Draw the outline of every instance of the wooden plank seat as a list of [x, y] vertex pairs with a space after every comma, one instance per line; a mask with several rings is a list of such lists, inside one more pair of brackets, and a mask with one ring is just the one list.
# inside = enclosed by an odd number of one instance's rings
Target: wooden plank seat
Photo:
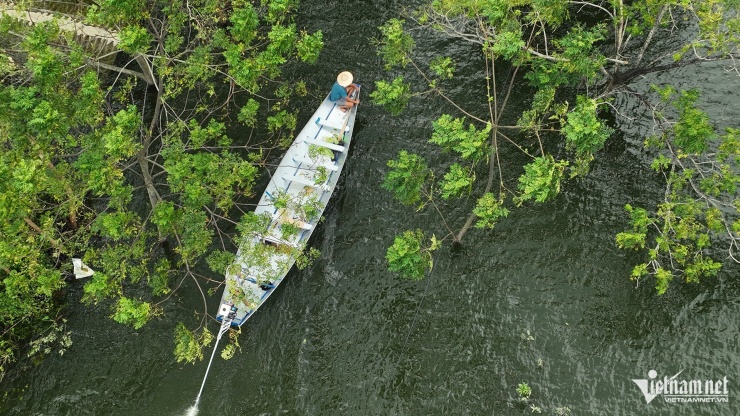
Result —
[[296, 175], [297, 176], [291, 176], [287, 175], [282, 177], [286, 182], [291, 183], [296, 183], [304, 185], [309, 187], [316, 188], [327, 191], [328, 187], [322, 184], [318, 184], [311, 180], [305, 177]]
[[313, 166], [319, 167], [319, 166], [331, 171], [337, 171], [338, 169], [335, 163], [323, 163], [319, 161], [315, 161], [307, 157], [300, 157], [298, 158], [293, 158], [293, 161], [300, 164], [302, 163], [307, 164]]
[[279, 210], [275, 215], [276, 219], [281, 223], [290, 224], [295, 226], [304, 230], [310, 230], [314, 227], [312, 225], [301, 220], [293, 217], [287, 210]]
[[336, 130], [341, 130], [343, 125], [344, 125], [344, 131], [349, 131], [349, 126], [347, 126], [344, 122], [344, 120], [338, 121], [333, 121], [319, 117], [315, 120], [316, 124]]
[[311, 145], [315, 145], [328, 148], [329, 149], [339, 152], [345, 152], [346, 148], [342, 146], [324, 141], [322, 140], [318, 140], [309, 138], [305, 138], [304, 143]]
[[[260, 241], [265, 244], [271, 245], [276, 247], [285, 245], [290, 247], [297, 248], [298, 246], [294, 243], [281, 239], [272, 235], [265, 235], [260, 237]], [[272, 219], [277, 222], [281, 222], [280, 219], [280, 215], [275, 214]], [[310, 224], [304, 223], [306, 225], [312, 228]]]

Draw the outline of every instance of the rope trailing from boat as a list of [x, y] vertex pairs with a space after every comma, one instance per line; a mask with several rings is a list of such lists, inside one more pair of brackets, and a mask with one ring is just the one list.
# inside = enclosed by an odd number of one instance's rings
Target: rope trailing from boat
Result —
[[202, 393], [215, 353], [218, 347], [219, 342], [225, 332], [229, 330], [232, 321], [236, 314], [236, 309], [233, 305], [222, 305], [222, 310], [225, 306], [229, 306], [230, 312], [223, 315], [222, 320], [213, 350], [212, 354], [209, 361], [205, 374], [204, 378], [201, 385], [200, 390], [196, 398], [196, 404], [198, 403]]

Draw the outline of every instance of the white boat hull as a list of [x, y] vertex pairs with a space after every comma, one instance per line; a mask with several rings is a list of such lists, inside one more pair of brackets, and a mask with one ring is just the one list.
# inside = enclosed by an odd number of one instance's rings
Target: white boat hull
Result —
[[[237, 310], [231, 321], [232, 326], [242, 326], [270, 296], [284, 279], [304, 249], [324, 210], [335, 188], [347, 157], [356, 118], [357, 106], [345, 113], [340, 110], [336, 103], [330, 101], [327, 96], [286, 152], [261, 198], [252, 218], [258, 217], [259, 227], [250, 228], [243, 237], [235, 261], [226, 271], [226, 284], [221, 303], [235, 306]], [[221, 321], [223, 316], [220, 311], [216, 318]]]

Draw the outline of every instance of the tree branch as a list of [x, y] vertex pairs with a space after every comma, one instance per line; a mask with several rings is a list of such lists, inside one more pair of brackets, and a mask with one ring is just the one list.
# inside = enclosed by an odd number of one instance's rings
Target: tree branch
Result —
[[635, 61], [634, 66], [638, 68], [643, 58], [644, 54], [648, 47], [652, 39], [659, 27], [662, 20], [664, 14], [668, 8], [668, 5], [664, 5], [661, 9], [655, 21], [653, 26], [648, 34], [638, 55]]

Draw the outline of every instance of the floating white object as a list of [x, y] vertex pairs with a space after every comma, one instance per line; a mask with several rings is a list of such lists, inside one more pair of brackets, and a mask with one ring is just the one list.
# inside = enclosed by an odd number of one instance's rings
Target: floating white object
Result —
[[94, 270], [93, 270], [83, 263], [81, 259], [77, 258], [72, 258], [74, 269], [74, 273], [76, 278], [78, 279], [92, 276], [94, 274]]

